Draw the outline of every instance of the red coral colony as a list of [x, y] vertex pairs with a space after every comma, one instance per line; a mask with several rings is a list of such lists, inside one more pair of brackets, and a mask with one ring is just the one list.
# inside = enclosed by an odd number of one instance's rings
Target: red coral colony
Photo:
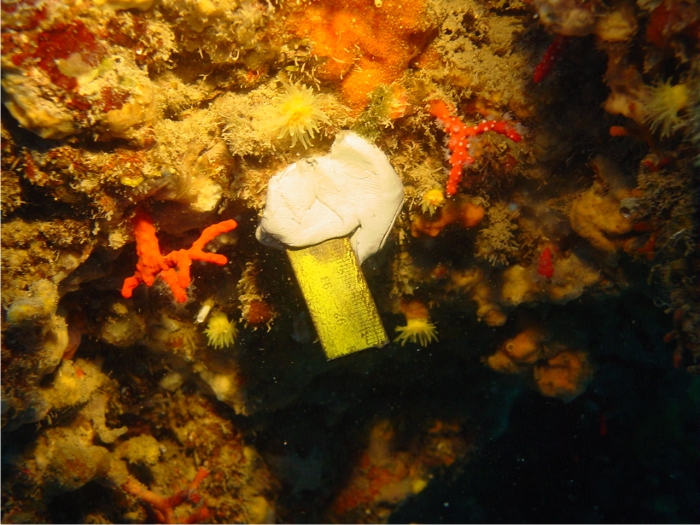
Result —
[[492, 131], [505, 136], [514, 142], [522, 141], [522, 137], [511, 123], [505, 120], [485, 120], [474, 126], [467, 126], [457, 117], [451, 114], [447, 104], [440, 100], [435, 100], [430, 103], [430, 113], [437, 118], [450, 138], [447, 144], [450, 151], [449, 162], [451, 166], [449, 177], [446, 187], [446, 194], [449, 198], [457, 193], [459, 184], [462, 179], [462, 171], [464, 166], [474, 163], [475, 159], [470, 153], [470, 138]]
[[205, 245], [219, 235], [234, 230], [238, 224], [233, 220], [228, 220], [207, 227], [189, 249], [183, 249], [171, 252], [164, 256], [161, 254], [155, 228], [151, 218], [144, 210], [138, 209], [134, 218], [134, 234], [138, 259], [135, 275], [125, 279], [121, 292], [123, 297], [130, 298], [135, 288], [141, 283], [152, 286], [158, 276], [169, 286], [176, 301], [182, 303], [187, 301], [186, 289], [191, 284], [191, 275], [190, 268], [193, 261], [209, 262], [221, 266], [225, 265], [228, 261], [225, 256], [203, 251]]

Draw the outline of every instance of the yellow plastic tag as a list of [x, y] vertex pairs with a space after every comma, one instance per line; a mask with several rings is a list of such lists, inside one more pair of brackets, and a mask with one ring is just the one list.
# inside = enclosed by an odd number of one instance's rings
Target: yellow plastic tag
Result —
[[299, 249], [288, 248], [287, 252], [312, 318], [318, 335], [328, 359], [333, 359], [371, 347], [381, 347], [388, 343], [388, 339], [375, 305], [354, 252], [347, 238], [338, 238], [328, 240], [316, 245]]

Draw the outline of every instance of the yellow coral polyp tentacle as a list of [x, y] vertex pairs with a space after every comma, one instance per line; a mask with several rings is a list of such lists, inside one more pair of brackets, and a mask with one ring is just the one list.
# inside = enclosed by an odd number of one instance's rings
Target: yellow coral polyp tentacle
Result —
[[681, 115], [690, 102], [690, 91], [687, 85], [682, 83], [674, 85], [668, 79], [648, 88], [646, 95], [642, 100], [644, 120], [650, 127], [653, 132], [658, 132], [661, 138], [667, 137], [687, 124], [688, 120]]
[[408, 319], [406, 326], [396, 327], [396, 331], [400, 334], [393, 340], [404, 346], [406, 342], [416, 343], [426, 348], [432, 342], [438, 342], [436, 326], [427, 319]]
[[290, 135], [292, 142], [291, 144], [293, 148], [298, 140], [306, 149], [319, 131], [318, 124], [322, 122], [329, 123], [329, 118], [319, 105], [319, 99], [309, 87], [286, 84], [286, 93], [280, 100], [275, 108], [274, 114], [272, 119], [274, 128], [279, 132], [277, 139], [282, 139]]
[[222, 349], [233, 345], [238, 332], [234, 322], [230, 321], [224, 312], [218, 311], [211, 315], [208, 322], [207, 328], [204, 332], [208, 339], [208, 345], [218, 349]]

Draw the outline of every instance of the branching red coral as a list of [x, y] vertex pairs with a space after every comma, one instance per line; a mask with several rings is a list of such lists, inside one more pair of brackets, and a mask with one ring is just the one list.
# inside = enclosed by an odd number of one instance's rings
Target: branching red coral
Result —
[[546, 279], [550, 279], [553, 275], [554, 271], [553, 260], [553, 251], [551, 246], [546, 246], [540, 255], [538, 259], [537, 272]]
[[229, 262], [225, 256], [204, 251], [205, 245], [219, 235], [236, 229], [237, 223], [233, 220], [224, 221], [205, 228], [201, 235], [193, 244], [191, 248], [173, 251], [164, 256], [161, 254], [154, 224], [151, 218], [144, 210], [138, 209], [134, 218], [134, 234], [138, 259], [136, 266], [136, 271], [132, 277], [125, 279], [121, 292], [123, 297], [130, 298], [135, 288], [141, 283], [152, 286], [157, 276], [161, 277], [170, 288], [176, 301], [182, 303], [187, 301], [186, 289], [191, 283], [190, 269], [192, 262], [196, 260], [213, 263], [222, 266]]
[[211, 473], [206, 469], [201, 467], [188, 486], [167, 498], [154, 493], [134, 478], [130, 477], [122, 486], [123, 490], [135, 496], [152, 507], [157, 521], [164, 524], [179, 523], [201, 523], [210, 516], [209, 511], [206, 506], [200, 506], [182, 521], [178, 521], [175, 515], [175, 509], [187, 501], [198, 506], [202, 501], [202, 497], [197, 491], [200, 484]]
[[551, 72], [555, 63], [559, 60], [570, 39], [568, 36], [557, 34], [551, 44], [549, 45], [542, 58], [535, 68], [533, 76], [533, 82], [538, 83], [542, 82]]
[[450, 136], [448, 147], [451, 153], [449, 160], [452, 167], [449, 174], [449, 178], [446, 188], [446, 194], [450, 197], [457, 193], [457, 189], [462, 177], [462, 169], [465, 164], [472, 164], [476, 159], [469, 154], [469, 138], [491, 131], [501, 134], [515, 142], [522, 140], [522, 136], [517, 132], [510, 122], [503, 120], [484, 120], [476, 126], [467, 126], [457, 117], [452, 115], [446, 103], [440, 100], [433, 100], [430, 104], [430, 113], [437, 118], [439, 123], [443, 126], [445, 131]]

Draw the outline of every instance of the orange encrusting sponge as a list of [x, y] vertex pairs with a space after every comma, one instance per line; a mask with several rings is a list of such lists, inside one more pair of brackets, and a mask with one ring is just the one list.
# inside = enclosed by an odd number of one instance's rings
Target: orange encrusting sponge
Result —
[[326, 59], [325, 63], [316, 70], [316, 75], [323, 80], [341, 82], [341, 93], [346, 102], [354, 109], [361, 110], [367, 105], [369, 93], [380, 84], [390, 84], [402, 76], [410, 61], [419, 54], [428, 43], [429, 37], [425, 0], [383, 0], [381, 7], [376, 6], [374, 0], [321, 0], [292, 13], [288, 19], [287, 26], [295, 34], [312, 42], [312, 54]]

